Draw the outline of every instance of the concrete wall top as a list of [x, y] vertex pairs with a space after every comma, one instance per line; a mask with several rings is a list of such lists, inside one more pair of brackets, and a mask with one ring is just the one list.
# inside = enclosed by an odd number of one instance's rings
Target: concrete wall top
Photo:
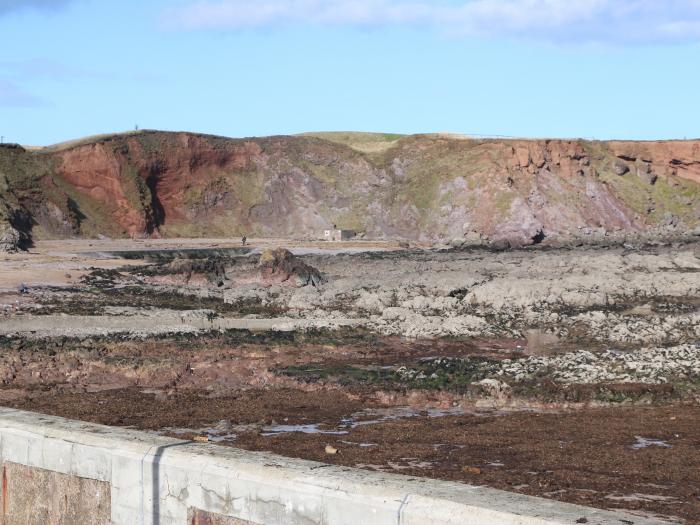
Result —
[[667, 522], [620, 513], [603, 511], [476, 486], [365, 471], [215, 445], [178, 440], [138, 431], [92, 424], [10, 409], [0, 408], [0, 455], [4, 461], [110, 483], [112, 524], [187, 524], [188, 510], [196, 509], [238, 519], [242, 523], [257, 525], [457, 525], [574, 525], [580, 523], [592, 525], [659, 525]]

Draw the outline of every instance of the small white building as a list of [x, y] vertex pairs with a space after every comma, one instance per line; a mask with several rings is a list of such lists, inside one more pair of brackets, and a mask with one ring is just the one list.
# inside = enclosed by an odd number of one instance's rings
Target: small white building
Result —
[[325, 229], [324, 232], [324, 240], [329, 241], [344, 241], [352, 239], [356, 236], [356, 232], [352, 230], [334, 229]]

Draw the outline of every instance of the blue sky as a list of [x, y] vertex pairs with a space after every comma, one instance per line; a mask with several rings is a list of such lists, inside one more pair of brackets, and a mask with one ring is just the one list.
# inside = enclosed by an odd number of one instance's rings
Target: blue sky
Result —
[[231, 136], [249, 136], [327, 130], [383, 131], [404, 133], [437, 132], [534, 137], [569, 137], [646, 139], [700, 137], [700, 0], [255, 0], [0, 0], [0, 134], [8, 141], [41, 145], [92, 134], [143, 128], [196, 131]]

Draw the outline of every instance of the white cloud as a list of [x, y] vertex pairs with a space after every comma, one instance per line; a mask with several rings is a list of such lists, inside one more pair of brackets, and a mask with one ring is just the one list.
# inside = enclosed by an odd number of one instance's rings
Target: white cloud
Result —
[[181, 29], [244, 29], [300, 25], [372, 27], [410, 26], [430, 29], [444, 34], [487, 37], [515, 37], [578, 42], [659, 42], [700, 40], [700, 0], [396, 0], [232, 0], [200, 0], [188, 2], [167, 12], [164, 18], [168, 26]]
[[0, 60], [0, 107], [30, 107], [45, 106], [49, 103], [42, 98], [35, 96], [24, 87], [34, 84], [37, 79], [47, 79], [53, 82], [61, 82], [68, 83], [80, 79], [109, 80], [115, 76], [96, 71], [75, 67], [48, 59], [39, 58], [35, 59], [15, 60]]
[[12, 60], [0, 60], [0, 72], [4, 72], [8, 76], [27, 79], [42, 77], [57, 79], [71, 79], [82, 78], [109, 79], [111, 75], [94, 70], [71, 66], [64, 63], [44, 58], [36, 58], [34, 59]]
[[0, 107], [35, 107], [45, 105], [45, 101], [25, 91], [16, 85], [11, 80], [0, 78]]

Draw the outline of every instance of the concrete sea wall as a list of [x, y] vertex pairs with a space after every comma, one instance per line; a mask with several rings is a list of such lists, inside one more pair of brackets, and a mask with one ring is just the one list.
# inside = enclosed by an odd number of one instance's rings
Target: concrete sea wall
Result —
[[485, 525], [571, 525], [586, 523], [593, 525], [658, 525], [664, 522], [618, 513], [613, 513], [474, 486], [365, 471], [206, 444], [161, 437], [143, 432], [85, 423], [10, 409], [0, 409], [0, 458], [2, 462], [1, 525], [97, 524], [138, 525]]

